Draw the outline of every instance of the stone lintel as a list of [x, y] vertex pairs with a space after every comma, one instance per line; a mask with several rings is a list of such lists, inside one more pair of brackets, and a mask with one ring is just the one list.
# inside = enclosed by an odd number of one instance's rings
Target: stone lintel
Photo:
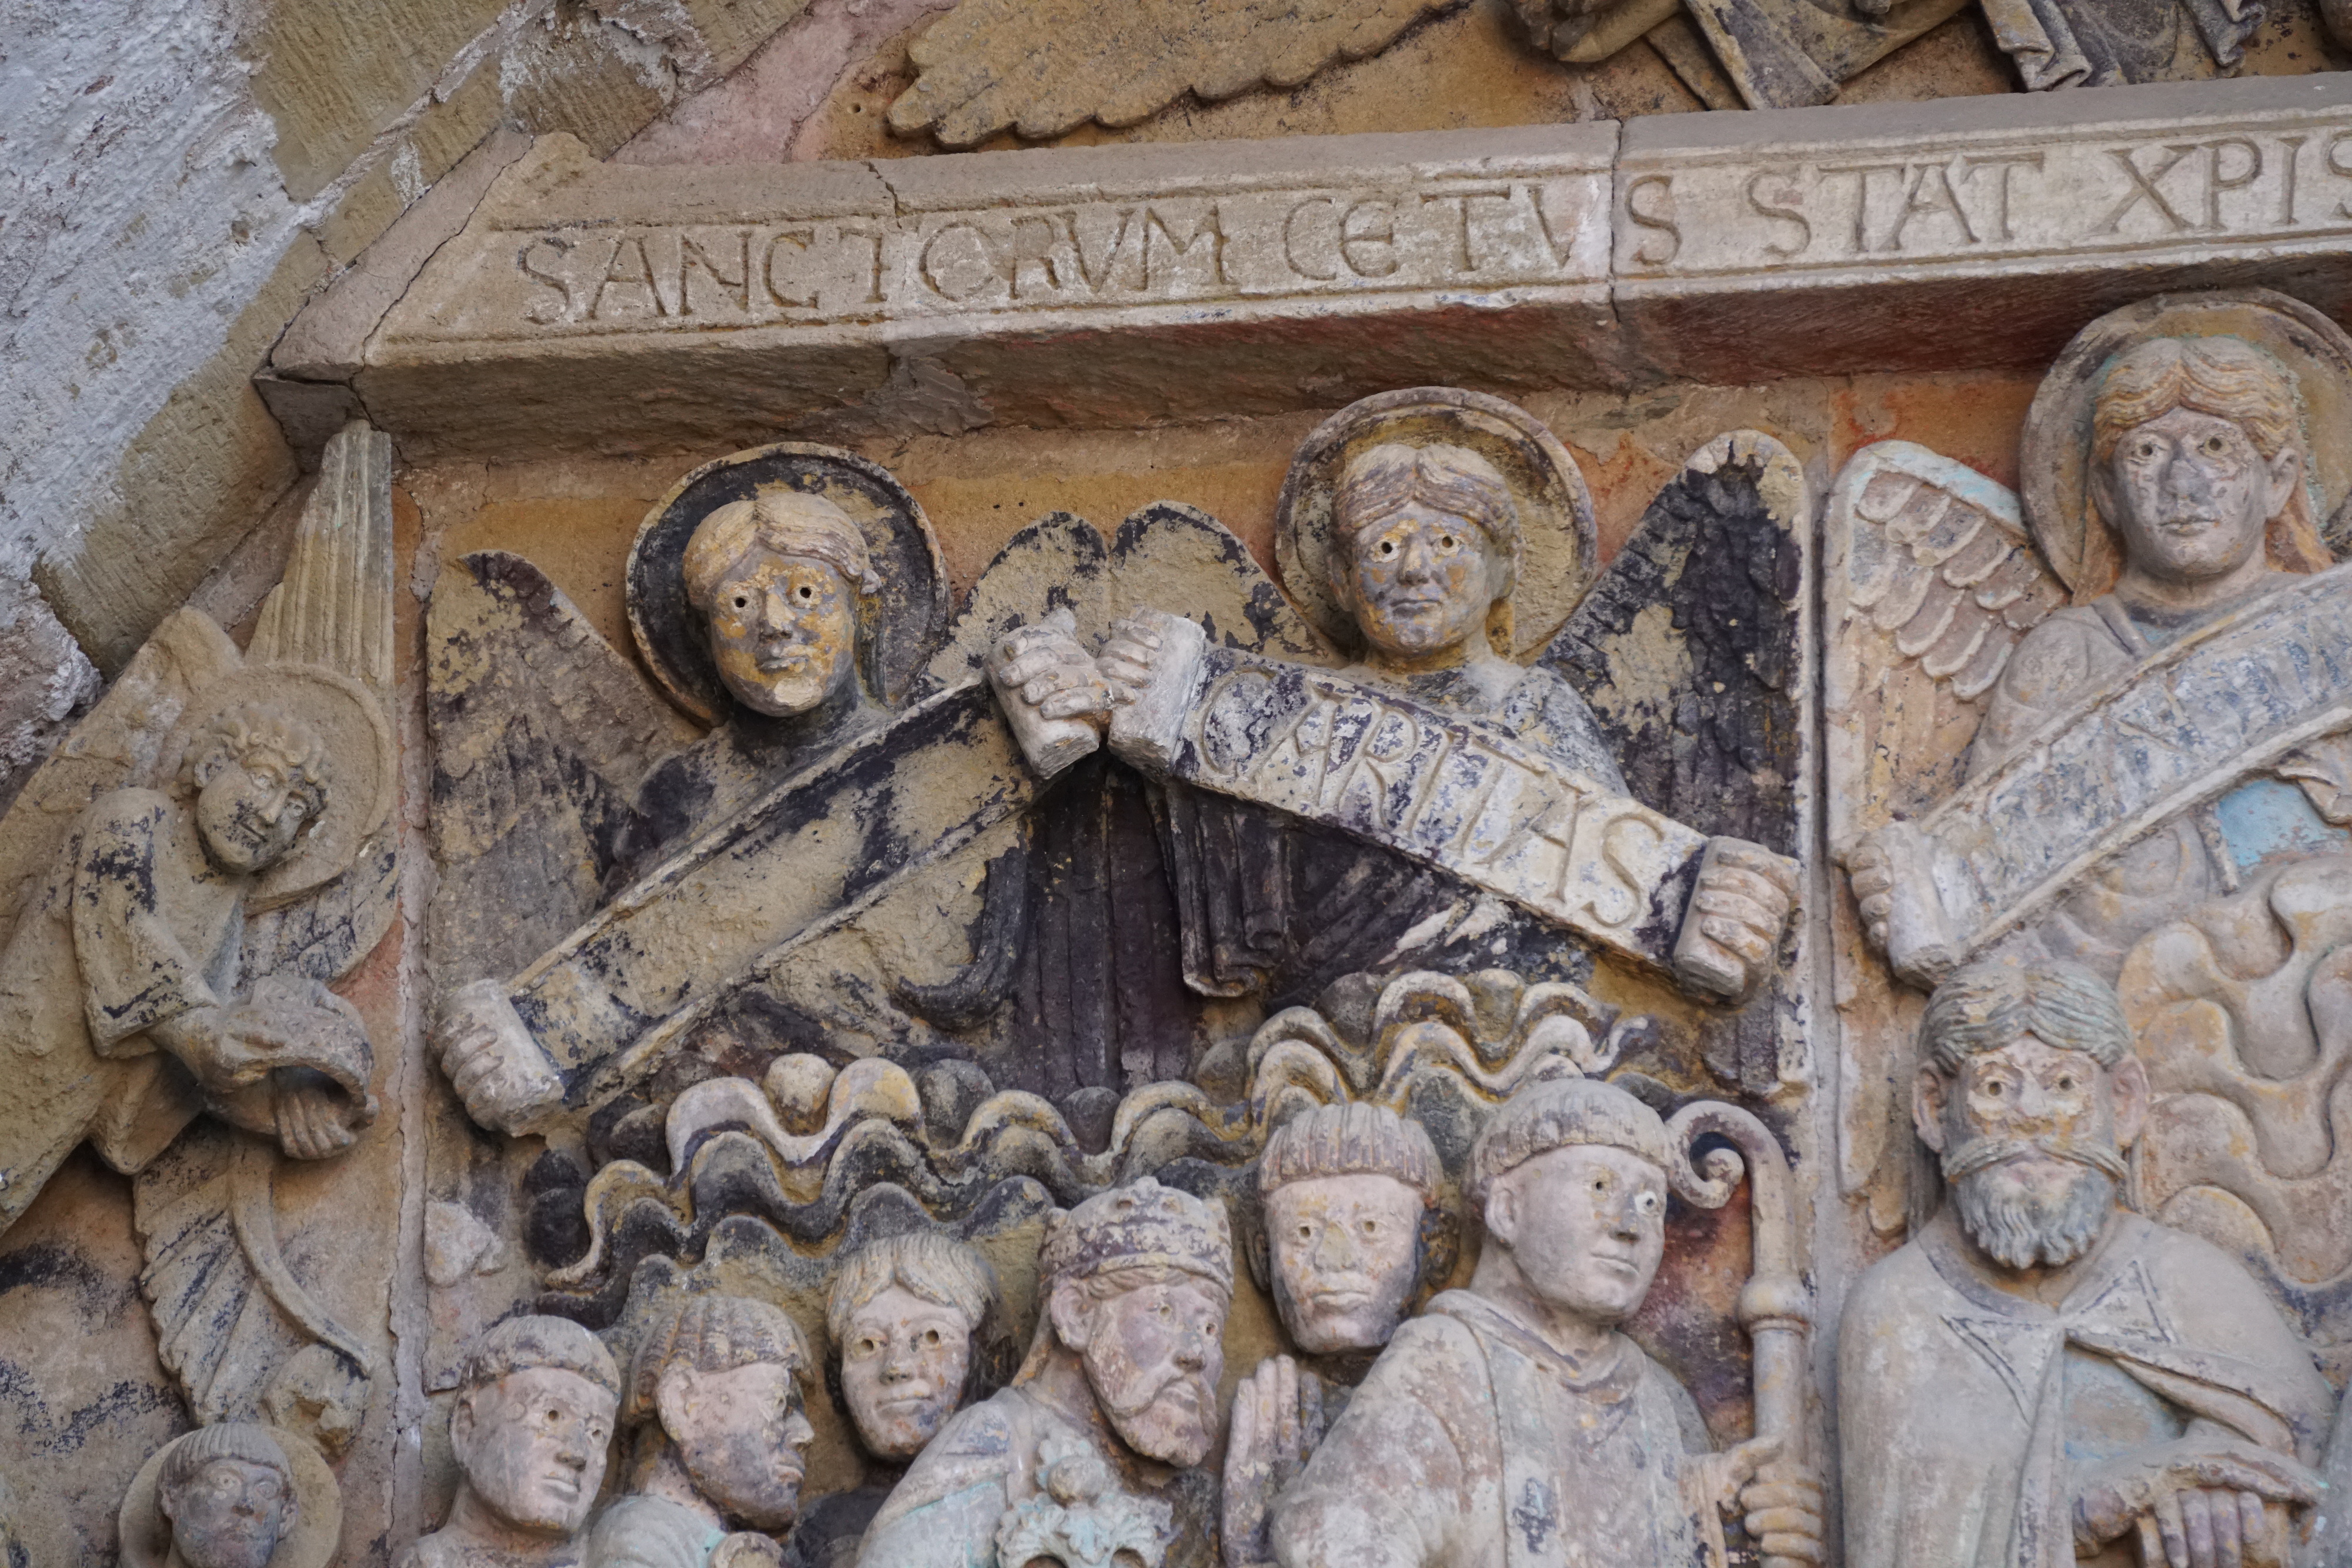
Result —
[[2085, 320], [2161, 289], [2265, 283], [2340, 315], [2352, 293], [2352, 80], [2336, 73], [1800, 110], [1650, 117], [1626, 126], [1618, 163], [1612, 244], [1613, 299], [1633, 363], [1651, 372], [1734, 383], [1781, 375], [2042, 366]]
[[373, 419], [417, 450], [488, 453], [571, 446], [629, 449], [722, 442], [843, 413], [865, 423], [923, 421], [906, 384], [959, 387], [975, 417], [1042, 424], [1114, 425], [1333, 404], [1383, 387], [1434, 381], [1511, 390], [1631, 387], [1675, 377], [1735, 383], [1793, 374], [2024, 366], [2044, 361], [2092, 314], [2158, 288], [2263, 281], [2336, 311], [2352, 303], [2352, 80], [2323, 75], [1816, 110], [1673, 115], [1632, 122], [1222, 143], [1135, 145], [835, 163], [661, 168], [600, 164], [569, 137], [547, 137], [499, 176], [461, 232], [447, 241], [341, 363], [306, 362], [303, 380], [350, 383]]

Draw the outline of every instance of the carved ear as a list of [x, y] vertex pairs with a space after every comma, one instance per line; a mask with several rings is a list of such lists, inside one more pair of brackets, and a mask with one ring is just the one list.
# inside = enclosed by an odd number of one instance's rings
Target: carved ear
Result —
[[698, 1391], [699, 1375], [692, 1367], [675, 1364], [659, 1378], [655, 1390], [655, 1407], [664, 1430], [674, 1438], [687, 1428], [688, 1412]]
[[2286, 510], [2295, 486], [2302, 479], [2303, 454], [2292, 445], [2286, 445], [2267, 460], [2268, 481], [2265, 517], [2275, 518]]
[[462, 1470], [466, 1468], [467, 1457], [472, 1445], [476, 1418], [473, 1404], [478, 1391], [469, 1389], [460, 1393], [451, 1408], [448, 1428], [448, 1438], [453, 1454]]
[[1090, 1313], [1082, 1287], [1076, 1281], [1065, 1281], [1056, 1284], [1049, 1299], [1047, 1307], [1057, 1336], [1067, 1348], [1083, 1353], [1088, 1344]]
[[2116, 1143], [2118, 1149], [2128, 1149], [2143, 1130], [2153, 1095], [2143, 1062], [2137, 1055], [2128, 1055], [2107, 1071]]
[[1516, 1185], [1507, 1176], [1494, 1182], [1487, 1197], [1485, 1209], [1486, 1228], [1490, 1237], [1508, 1248], [1515, 1243], [1517, 1227], [1517, 1192]]
[[1922, 1065], [1916, 1075], [1912, 1107], [1914, 1125], [1919, 1138], [1931, 1151], [1942, 1154], [1946, 1142], [1944, 1117], [1951, 1085], [1948, 1080], [1933, 1067]]

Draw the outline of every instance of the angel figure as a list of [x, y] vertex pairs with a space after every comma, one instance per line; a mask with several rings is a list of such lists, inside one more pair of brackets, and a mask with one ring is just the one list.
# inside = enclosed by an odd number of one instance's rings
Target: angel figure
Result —
[[[1615, 587], [1555, 639], [1522, 640], [1517, 612], [1549, 631], [1579, 606], [1597, 570], [1591, 504], [1573, 463], [1550, 432], [1503, 400], [1450, 388], [1380, 393], [1340, 411], [1307, 438], [1285, 486], [1279, 528], [1286, 588], [1334, 645], [1357, 656], [1324, 678], [1279, 661], [1223, 666], [1197, 623], [1149, 613], [1119, 621], [1092, 661], [1071, 634], [1041, 624], [1011, 633], [996, 649], [992, 674], [1008, 706], [1104, 726], [1113, 751], [1176, 785], [1165, 809], [1183, 915], [1187, 981], [1210, 994], [1268, 993], [1269, 1007], [1304, 998], [1317, 977], [1512, 943], [1608, 949], [1643, 957], [1710, 999], [1740, 1000], [1773, 964], [1795, 891], [1792, 862], [1732, 834], [1710, 839], [1633, 801], [1611, 735], [1561, 671], [1590, 660], [1601, 619], [1658, 583]], [[1647, 548], [1628, 551], [1628, 576], [1658, 567]]]
[[[222, 1350], [182, 1343], [183, 1313], [204, 1317], [218, 1341], [226, 1292], [271, 1300], [313, 1338], [367, 1359], [310, 1301], [278, 1256], [268, 1212], [268, 1153], [313, 1161], [342, 1154], [377, 1114], [371, 1046], [356, 1009], [325, 988], [373, 948], [392, 915], [395, 753], [383, 706], [392, 683], [390, 441], [361, 423], [337, 436], [299, 527], [284, 581], [270, 595], [245, 654], [201, 612], [184, 610], [162, 626], [72, 738], [33, 779], [7, 817], [0, 885], [22, 892], [0, 956], [0, 1041], [13, 1089], [0, 1115], [0, 1230], [21, 1218], [63, 1160], [85, 1140], [113, 1168], [134, 1176], [163, 1353], [205, 1420], [219, 1413], [210, 1379]], [[267, 1140], [194, 1160], [161, 1161], [189, 1124], [204, 1114]], [[245, 1249], [246, 1270], [218, 1268], [220, 1245]]]
[[[2352, 1342], [2352, 1244], [2340, 1225], [2352, 1178], [2328, 1117], [2352, 1053], [2352, 1011], [2341, 987], [2352, 908], [2352, 601], [2330, 549], [2351, 485], [2352, 340], [2315, 309], [2266, 290], [2156, 297], [2087, 325], [2047, 376], [2027, 418], [2023, 501], [1930, 453], [1895, 442], [1864, 449], [1840, 478], [1829, 512], [1847, 568], [1831, 580], [1845, 611], [1829, 674], [1844, 767], [1868, 757], [1870, 775], [1831, 783], [1847, 820], [1831, 824], [1850, 875], [1862, 936], [1903, 982], [1924, 988], [1978, 955], [2081, 963], [2116, 987], [2156, 1096], [2134, 1169], [2136, 1207], [2246, 1258], [2326, 1356]], [[1900, 1086], [1903, 1019], [1917, 1003], [1885, 990], [1885, 1012], [1848, 1011], [1848, 1082]], [[1847, 1120], [1847, 1181], [1880, 1181], [1895, 1107]]]
[[541, 1106], [546, 1074], [540, 1050], [507, 1015], [488, 977], [511, 974], [561, 942], [615, 895], [713, 829], [885, 723], [903, 703], [945, 630], [947, 579], [929, 525], [911, 495], [880, 466], [832, 447], [786, 442], [732, 455], [692, 471], [650, 512], [633, 546], [626, 576], [630, 623], [650, 685], [524, 559], [493, 551], [471, 556], [446, 572], [434, 597], [428, 708], [436, 737], [438, 857], [444, 873], [431, 917], [447, 977], [484, 988], [479, 1007], [457, 1002], [442, 1028], [444, 1059], [478, 1120], [507, 1125]]

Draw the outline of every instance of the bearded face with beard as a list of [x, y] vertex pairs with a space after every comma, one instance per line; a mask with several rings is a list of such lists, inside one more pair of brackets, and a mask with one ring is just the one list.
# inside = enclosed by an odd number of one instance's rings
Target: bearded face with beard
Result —
[[2146, 1079], [2135, 1057], [2102, 1061], [2108, 1052], [2054, 1045], [2029, 1030], [2004, 1040], [1980, 1038], [1922, 1068], [1917, 1116], [1922, 1135], [1937, 1153], [1961, 1229], [1990, 1260], [2011, 1270], [2063, 1268], [2087, 1255], [2109, 1225], [2126, 1169], [2122, 1145], [2137, 1130], [2146, 1099]]
[[1217, 1427], [1217, 1389], [1223, 1372], [1222, 1331], [1229, 1301], [1214, 1282], [1195, 1274], [1159, 1266], [1114, 1270], [1064, 1287], [1052, 1302], [1055, 1325], [1064, 1343], [1081, 1354], [1087, 1384], [1118, 1437], [1139, 1454], [1180, 1469], [1202, 1463], [1214, 1443]]
[[[1989, 1256], [2010, 1269], [2063, 1266], [2082, 1257], [2100, 1236], [2113, 1210], [2125, 1166], [2121, 1154], [2110, 1145], [2084, 1145], [2060, 1139], [2018, 1139], [1985, 1137], [1948, 1149], [1940, 1162], [1963, 1229]], [[2045, 1185], [2018, 1179], [2023, 1165], [2053, 1161], [2074, 1165], [2072, 1176], [2053, 1195]]]

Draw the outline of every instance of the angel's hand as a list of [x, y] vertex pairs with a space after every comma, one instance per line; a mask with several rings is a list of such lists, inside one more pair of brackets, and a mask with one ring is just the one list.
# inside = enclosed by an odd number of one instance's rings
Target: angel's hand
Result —
[[1165, 643], [1150, 618], [1129, 617], [1113, 622], [1097, 663], [1114, 704], [1133, 703], [1138, 693], [1150, 685]]
[[562, 1083], [546, 1055], [521, 1023], [499, 982], [483, 979], [453, 992], [434, 1031], [434, 1044], [443, 1067], [471, 1118], [487, 1128], [520, 1134], [562, 1100]]
[[1710, 841], [1675, 948], [1675, 973], [1685, 987], [1725, 1000], [1740, 1000], [1771, 967], [1798, 890], [1794, 862], [1746, 841], [1719, 837]]
[[1066, 611], [1035, 625], [1015, 629], [1001, 638], [987, 658], [988, 674], [1003, 699], [1017, 701], [1048, 720], [1075, 719], [1099, 724], [1107, 716], [1112, 701], [1109, 688], [1076, 637]]
[[184, 1063], [208, 1094], [220, 1099], [234, 1096], [263, 1079], [273, 1064], [299, 1047], [299, 1038], [278, 1010], [245, 1004], [193, 1008], [150, 1030], [149, 1036]]
[[276, 1074], [275, 1130], [283, 1152], [290, 1157], [300, 1159], [323, 1159], [341, 1154], [356, 1143], [357, 1132], [346, 1120], [348, 1101], [313, 1073], [282, 1072]]

